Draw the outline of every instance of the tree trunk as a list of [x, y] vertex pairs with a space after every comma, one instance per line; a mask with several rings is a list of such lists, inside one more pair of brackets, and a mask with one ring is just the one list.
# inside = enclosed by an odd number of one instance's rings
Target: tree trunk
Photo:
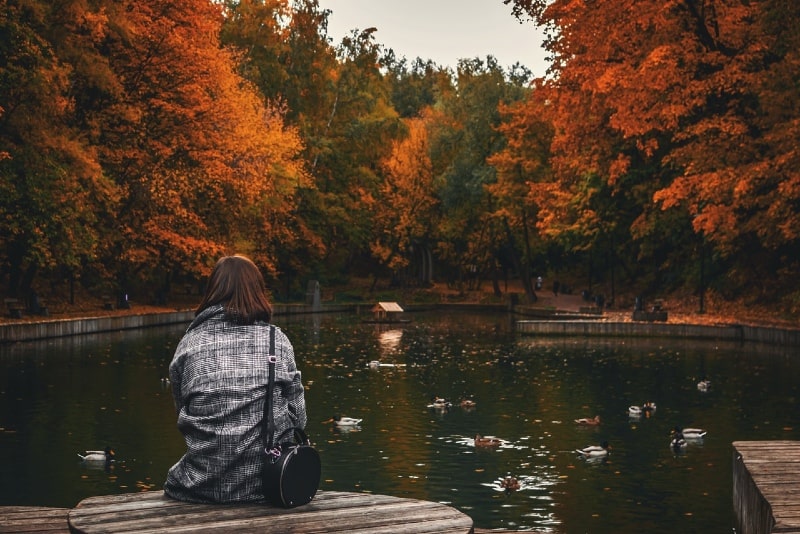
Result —
[[536, 302], [537, 298], [532, 285], [528, 265], [522, 266], [513, 242], [513, 236], [506, 217], [503, 220], [506, 231], [512, 259], [515, 268], [519, 274], [529, 302]]

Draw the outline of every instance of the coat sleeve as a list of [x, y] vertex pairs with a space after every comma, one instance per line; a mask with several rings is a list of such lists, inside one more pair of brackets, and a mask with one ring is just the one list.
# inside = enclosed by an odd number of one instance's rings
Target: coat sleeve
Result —
[[[169, 377], [176, 413], [179, 413], [184, 403], [182, 391], [182, 387], [183, 367], [184, 359], [179, 357], [174, 357], [169, 366]], [[176, 355], [180, 353], [180, 343], [177, 351], [176, 349]]]

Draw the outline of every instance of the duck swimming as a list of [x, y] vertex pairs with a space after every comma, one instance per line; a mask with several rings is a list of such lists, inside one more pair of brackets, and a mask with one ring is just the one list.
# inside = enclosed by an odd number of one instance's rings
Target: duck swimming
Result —
[[452, 403], [443, 398], [441, 398], [434, 396], [431, 402], [427, 407], [430, 408], [445, 410], [450, 408], [452, 405]]
[[695, 440], [702, 440], [706, 436], [707, 432], [705, 429], [695, 428], [682, 428], [677, 425], [674, 429], [674, 433], [678, 433], [682, 434], [683, 438], [688, 441]]
[[642, 408], [639, 406], [633, 405], [629, 407], [628, 412], [629, 417], [634, 418], [640, 418], [642, 414]]
[[585, 418], [575, 419], [575, 423], [582, 425], [586, 425], [593, 426], [600, 424], [600, 415], [596, 415], [592, 418]]
[[697, 383], [697, 389], [702, 392], [706, 392], [709, 390], [711, 383], [709, 379], [708, 381], [705, 377]]
[[502, 444], [502, 440], [498, 438], [494, 437], [483, 437], [479, 434], [475, 436], [474, 443], [476, 447], [496, 447]]
[[507, 476], [501, 481], [500, 486], [508, 492], [516, 491], [520, 489], [521, 486], [519, 481], [515, 477]]
[[594, 445], [588, 446], [582, 449], [576, 449], [575, 453], [576, 452], [580, 455], [585, 458], [599, 458], [604, 457], [608, 455], [610, 447], [608, 441], [604, 441], [599, 445]]
[[349, 417], [345, 417], [338, 415], [334, 415], [332, 419], [328, 420], [327, 422], [333, 421], [336, 426], [341, 427], [350, 427], [359, 425], [363, 419], [358, 419]]
[[89, 463], [102, 463], [114, 461], [115, 452], [108, 446], [103, 450], [86, 450], [84, 455], [77, 453], [82, 462]]
[[468, 399], [462, 399], [460, 403], [461, 408], [470, 409], [468, 408], [473, 408], [476, 406], [476, 402], [474, 400]]
[[683, 434], [679, 432], [674, 432], [670, 443], [670, 447], [676, 452], [683, 450], [687, 446], [687, 442], [684, 438]]

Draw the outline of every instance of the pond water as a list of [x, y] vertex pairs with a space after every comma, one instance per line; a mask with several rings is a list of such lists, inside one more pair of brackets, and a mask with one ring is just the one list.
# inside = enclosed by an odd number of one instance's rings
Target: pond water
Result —
[[[503, 314], [442, 312], [413, 314], [411, 323], [395, 326], [367, 324], [354, 315], [319, 315], [275, 318], [293, 342], [307, 388], [308, 432], [323, 457], [322, 490], [374, 492], [446, 503], [470, 515], [477, 527], [554, 532], [730, 532], [735, 528], [732, 504], [732, 441], [800, 438], [798, 406], [800, 363], [790, 349], [679, 340], [642, 340], [527, 337], [514, 333], [514, 318]], [[185, 325], [0, 346], [0, 505], [73, 506], [87, 496], [161, 489], [166, 471], [185, 449], [176, 427], [171, 395], [161, 381]], [[109, 472], [82, 466], [76, 453], [107, 446], [114, 447], [118, 461]], [[704, 427], [709, 435], [676, 455], [668, 445], [674, 425]], [[609, 458], [595, 462], [580, 459], [574, 449], [606, 440], [612, 447]], [[345, 433], [326, 422], [334, 413], [364, 419], [359, 428]], [[650, 401], [658, 406], [653, 416], [631, 421], [627, 407]], [[486, 450], [473, 446], [476, 434], [500, 437], [502, 445]], [[434, 394], [455, 401], [448, 411], [427, 408]], [[519, 490], [507, 493], [499, 483], [508, 475], [519, 481]], [[600, 426], [579, 427], [574, 418], [601, 416]], [[695, 386], [702, 375], [711, 379], [711, 390], [702, 393]], [[472, 398], [477, 406], [466, 410], [456, 403], [462, 398]]]

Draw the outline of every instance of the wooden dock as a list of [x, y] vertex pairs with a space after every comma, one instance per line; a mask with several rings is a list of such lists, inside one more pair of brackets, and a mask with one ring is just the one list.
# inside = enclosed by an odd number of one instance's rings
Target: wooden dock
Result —
[[194, 504], [177, 501], [165, 496], [161, 491], [86, 498], [69, 512], [68, 521], [72, 532], [85, 534], [135, 532], [140, 533], [173, 532], [202, 532], [321, 533], [418, 533], [469, 534], [474, 533], [472, 518], [455, 509], [439, 503], [365, 493], [320, 491], [311, 503], [290, 510], [259, 504]]
[[737, 533], [743, 534], [800, 533], [800, 441], [735, 441], [733, 445], [733, 498], [734, 510], [737, 522]]
[[68, 518], [69, 508], [60, 508], [25, 506], [2, 506], [0, 510], [0, 533], [56, 534], [69, 534]]

